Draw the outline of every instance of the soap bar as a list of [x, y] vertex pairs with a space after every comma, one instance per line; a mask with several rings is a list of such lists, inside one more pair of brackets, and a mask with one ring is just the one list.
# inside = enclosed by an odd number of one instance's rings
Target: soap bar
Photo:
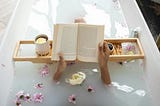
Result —
[[69, 83], [72, 85], [76, 85], [80, 84], [84, 81], [86, 77], [85, 73], [81, 72], [79, 72], [74, 74], [73, 74], [71, 78], [70, 80], [69, 78]]

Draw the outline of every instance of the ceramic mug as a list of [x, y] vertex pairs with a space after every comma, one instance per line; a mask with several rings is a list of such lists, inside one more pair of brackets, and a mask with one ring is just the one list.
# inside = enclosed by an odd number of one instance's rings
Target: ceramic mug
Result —
[[50, 48], [50, 43], [48, 39], [48, 36], [44, 34], [39, 34], [41, 35], [37, 35], [35, 39], [35, 49], [36, 53], [40, 56], [45, 56], [49, 54]]
[[106, 52], [106, 49], [105, 49], [107, 46], [108, 50], [110, 50], [110, 54], [112, 54], [114, 50], [114, 47], [112, 43], [108, 42], [107, 42], [106, 46], [105, 44], [103, 48], [104, 50], [102, 51]]

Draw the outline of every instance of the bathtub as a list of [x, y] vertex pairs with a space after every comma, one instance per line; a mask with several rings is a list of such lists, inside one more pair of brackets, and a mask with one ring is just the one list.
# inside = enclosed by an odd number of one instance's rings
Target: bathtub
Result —
[[[51, 14], [48, 20], [52, 22], [51, 24], [47, 22], [48, 21], [41, 19], [46, 23], [48, 23], [45, 29], [37, 23], [33, 27], [27, 28], [33, 23], [34, 23], [33, 20], [30, 20], [30, 17], [34, 18], [34, 14], [31, 14], [32, 10], [32, 5], [37, 2], [33, 0], [19, 0], [16, 6], [16, 8], [12, 16], [8, 25], [7, 30], [3, 39], [0, 46], [0, 62], [1, 66], [0, 67], [0, 77], [1, 83], [0, 94], [0, 106], [8, 106], [12, 105], [12, 103], [8, 103], [8, 98], [12, 98], [13, 97], [8, 97], [12, 91], [12, 87], [14, 82], [14, 78], [17, 73], [19, 69], [23, 69], [21, 66], [21, 63], [16, 63], [12, 60], [12, 56], [14, 51], [15, 45], [18, 40], [27, 39], [34, 39], [35, 35], [39, 33], [45, 33], [50, 36], [49, 37], [51, 40], [52, 38], [53, 29], [47, 30], [49, 29], [49, 25], [52, 29], [52, 23], [55, 24], [53, 23], [59, 22], [69, 22], [75, 18], [77, 17], [72, 17], [67, 20], [68, 19], [61, 19], [61, 17], [58, 18], [58, 20], [55, 18], [57, 13], [56, 12], [56, 7], [58, 4], [57, 0], [53, 0], [55, 1], [48, 0], [48, 4], [52, 4], [52, 5], [49, 10], [53, 10], [48, 12]], [[138, 85], [142, 84], [149, 95], [147, 98], [143, 99], [138, 99], [138, 101], [132, 101], [126, 102], [125, 99], [126, 95], [125, 97], [124, 95], [124, 99], [121, 99], [121, 93], [117, 93], [117, 91], [113, 91], [110, 95], [114, 92], [115, 97], [112, 98], [114, 99], [107, 104], [118, 105], [130, 105], [135, 103], [136, 106], [141, 105], [152, 105], [159, 106], [160, 104], [159, 100], [160, 96], [159, 90], [160, 88], [160, 84], [158, 80], [160, 79], [160, 61], [160, 55], [153, 38], [147, 25], [141, 13], [135, 0], [129, 1], [131, 0], [120, 0], [121, 7], [123, 11], [127, 25], [128, 28], [131, 29], [138, 27], [142, 28], [141, 29], [141, 34], [139, 38], [142, 44], [143, 49], [145, 53], [145, 59], [139, 62], [141, 62], [142, 66], [140, 70], [144, 70], [141, 72], [141, 76], [137, 75], [139, 80], [139, 78], [143, 77], [143, 79], [145, 80], [136, 85]], [[27, 68], [29, 69], [33, 69], [36, 67], [40, 67], [39, 65], [35, 64], [34, 65], [36, 66], [31, 66], [32, 63], [25, 62], [27, 63], [22, 63], [25, 67], [29, 66], [31, 68]], [[79, 65], [74, 67], [72, 70], [77, 68], [76, 67], [86, 66], [84, 67], [88, 67], [84, 63], [82, 63]], [[118, 88], [118, 86], [123, 86], [123, 84], [119, 84], [115, 82], [114, 81], [113, 85]], [[111, 69], [115, 67], [117, 68], [117, 69], [121, 66], [117, 67], [116, 67], [116, 63], [113, 63], [113, 65], [111, 65]], [[130, 95], [135, 93], [137, 91], [134, 91], [131, 87], [131, 92], [129, 91]], [[85, 14], [78, 14], [76, 11], [75, 16], [82, 16]], [[98, 67], [92, 67], [96, 65], [95, 64], [91, 64], [91, 65], [92, 66], [88, 65], [93, 69]], [[38, 33], [37, 31], [33, 29], [38, 26], [39, 26]], [[133, 64], [133, 66], [138, 64], [140, 63], [130, 63], [128, 64]], [[58, 104], [51, 104], [57, 106], [62, 106], [63, 104], [62, 105]], [[39, 106], [39, 104], [30, 104], [34, 106]], [[112, 75], [116, 77], [114, 72], [111, 72]], [[48, 10], [46, 9], [45, 8], [42, 12], [42, 13]], [[103, 106], [104, 104], [100, 101], [98, 101]], [[84, 10], [77, 9], [80, 12]], [[103, 91], [104, 90], [100, 88], [96, 88], [101, 90]], [[105, 95], [102, 94], [102, 95], [105, 99]], [[37, 10], [33, 12], [40, 12]], [[138, 98], [136, 98], [134, 96], [133, 100]], [[24, 68], [24, 71], [28, 70]], [[30, 70], [28, 73], [32, 74], [31, 73]], [[88, 103], [88, 101], [87, 101], [83, 103]], [[69, 104], [65, 106], [69, 106], [71, 104]], [[51, 66], [52, 68], [55, 66]], [[109, 94], [107, 97], [109, 98]], [[143, 101], [144, 103], [140, 103]], [[146, 103], [150, 103], [148, 104], [144, 104]], [[122, 103], [127, 102], [124, 104]], [[70, 5], [69, 2], [68, 5]], [[68, 92], [71, 93], [71, 91]], [[85, 96], [88, 97], [88, 95]], [[98, 85], [101, 86], [103, 85]], [[83, 95], [83, 90], [82, 93]], [[63, 96], [63, 91], [62, 94]], [[97, 98], [99, 97], [94, 97]], [[85, 104], [80, 104], [83, 105]]]
[[[2, 96], [0, 98], [0, 104], [1, 106], [5, 106], [6, 104], [7, 97], [9, 89], [11, 86], [14, 74], [14, 67], [12, 59], [12, 54], [14, 50], [14, 44], [18, 39], [22, 37], [22, 38], [24, 37], [18, 35], [23, 35], [26, 28], [25, 25], [19, 25], [16, 23], [27, 22], [24, 20], [28, 20], [28, 15], [31, 10], [31, 8], [32, 0], [25, 2], [27, 1], [18, 0], [17, 3], [16, 8], [13, 13], [6, 29], [6, 31], [4, 37], [0, 39], [3, 39], [0, 46], [0, 51], [4, 51], [3, 55], [2, 52], [0, 58], [1, 68], [1, 88], [0, 93]], [[25, 3], [26, 5], [26, 6], [24, 9], [23, 7]], [[20, 31], [14, 29], [16, 29], [23, 29]], [[8, 43], [6, 43], [6, 39], [8, 39]], [[25, 14], [21, 14], [23, 13], [24, 10], [25, 12]], [[27, 7], [29, 7], [29, 8], [25, 8]], [[4, 68], [5, 67], [7, 68]]]

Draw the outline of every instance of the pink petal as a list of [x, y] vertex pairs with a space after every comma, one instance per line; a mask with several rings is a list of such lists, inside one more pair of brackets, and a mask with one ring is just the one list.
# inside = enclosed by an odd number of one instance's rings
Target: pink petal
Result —
[[87, 92], [95, 92], [95, 89], [90, 85], [89, 85], [87, 90], [89, 91]]
[[19, 91], [16, 95], [17, 100], [20, 99], [24, 99], [24, 91]]
[[43, 77], [49, 74], [49, 70], [47, 65], [45, 65], [40, 69], [40, 73], [42, 77]]
[[32, 98], [35, 103], [41, 103], [42, 102], [44, 98], [42, 94], [40, 93], [35, 93]]
[[68, 97], [68, 101], [71, 103], [76, 104], [76, 97], [73, 93], [72, 95]]
[[38, 89], [43, 89], [43, 84], [41, 83], [39, 83], [35, 85], [35, 88]]
[[31, 99], [30, 93], [29, 95], [28, 93], [24, 95], [24, 101], [29, 102], [33, 101]]
[[16, 106], [21, 106], [21, 101], [20, 100], [16, 100], [15, 102]]

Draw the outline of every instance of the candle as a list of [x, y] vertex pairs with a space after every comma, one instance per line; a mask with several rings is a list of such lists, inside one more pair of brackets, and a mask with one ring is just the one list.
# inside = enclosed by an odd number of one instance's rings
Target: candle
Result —
[[36, 53], [40, 56], [45, 56], [49, 54], [50, 48], [50, 43], [49, 43], [47, 35], [43, 34], [39, 34], [41, 35], [36, 36], [35, 41], [35, 47]]
[[41, 44], [45, 43], [46, 41], [46, 39], [44, 38], [38, 38], [36, 41], [36, 43]]

